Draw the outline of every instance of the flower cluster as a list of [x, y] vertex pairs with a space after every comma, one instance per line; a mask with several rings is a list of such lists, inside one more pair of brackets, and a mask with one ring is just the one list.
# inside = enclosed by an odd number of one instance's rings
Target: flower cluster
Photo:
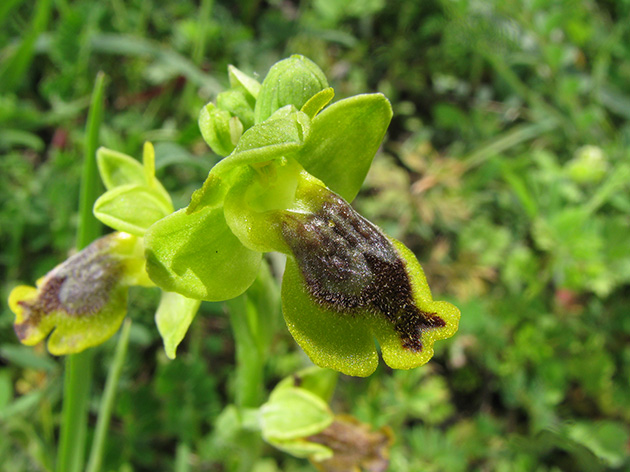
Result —
[[[95, 203], [94, 214], [114, 229], [132, 234], [144, 245], [147, 274], [165, 293], [157, 321], [171, 357], [202, 300], [219, 301], [236, 297], [248, 289], [257, 276], [264, 252], [277, 251], [288, 256], [282, 287], [283, 313], [290, 332], [315, 364], [351, 375], [367, 376], [376, 369], [378, 358], [374, 339], [378, 340], [385, 363], [394, 368], [408, 369], [426, 363], [433, 354], [433, 342], [450, 336], [456, 331], [460, 312], [450, 303], [434, 301], [420, 265], [411, 251], [357, 213], [348, 203], [355, 199], [393, 115], [389, 101], [381, 94], [358, 95], [329, 104], [334, 94], [320, 68], [304, 56], [293, 56], [275, 64], [261, 84], [232, 66], [229, 71], [230, 88], [201, 110], [199, 122], [201, 133], [210, 147], [225, 158], [212, 168], [203, 186], [195, 192], [188, 207], [174, 212], [169, 196], [153, 175], [152, 147], [145, 148], [144, 166], [131, 158], [103, 149], [98, 163], [108, 191]], [[23, 291], [11, 296], [18, 313], [17, 332], [25, 324], [18, 311], [26, 306]], [[50, 292], [42, 287], [41, 298]]]

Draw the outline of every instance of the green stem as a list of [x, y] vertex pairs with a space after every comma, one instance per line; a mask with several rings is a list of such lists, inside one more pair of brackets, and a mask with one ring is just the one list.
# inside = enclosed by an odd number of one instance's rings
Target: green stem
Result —
[[93, 207], [102, 190], [95, 156], [99, 141], [99, 133], [103, 115], [103, 107], [104, 85], [105, 76], [103, 72], [98, 72], [96, 79], [86, 126], [85, 151], [81, 184], [79, 208], [79, 221], [77, 243], [77, 249], [81, 250], [102, 234], [102, 224], [93, 216]]
[[190, 472], [190, 453], [191, 455], [190, 447], [185, 443], [179, 443], [177, 447], [176, 453], [175, 468], [175, 472]]
[[[67, 356], [64, 383], [63, 410], [56, 472], [80, 472], [83, 468], [87, 427], [88, 400], [92, 378], [92, 366], [93, 350], [88, 350], [81, 353]], [[92, 215], [92, 208], [100, 189], [95, 159], [95, 154], [98, 143], [98, 135], [103, 113], [104, 73], [99, 73], [96, 79], [86, 128], [85, 149], [79, 208], [79, 225], [77, 235], [77, 249], [82, 249], [100, 235], [101, 225]]]
[[123, 324], [116, 350], [113, 362], [110, 368], [104, 391], [99, 408], [98, 416], [95, 433], [86, 470], [88, 472], [98, 472], [101, 467], [105, 443], [115, 398], [116, 390], [120, 377], [126, 356], [129, 341], [129, 337], [131, 325], [131, 321], [128, 317]]
[[253, 329], [253, 318], [257, 316], [256, 309], [248, 301], [247, 295], [245, 294], [227, 302], [232, 329], [235, 340], [237, 365], [236, 372], [236, 389], [235, 402], [238, 407], [259, 407], [262, 398], [264, 355], [259, 351]]

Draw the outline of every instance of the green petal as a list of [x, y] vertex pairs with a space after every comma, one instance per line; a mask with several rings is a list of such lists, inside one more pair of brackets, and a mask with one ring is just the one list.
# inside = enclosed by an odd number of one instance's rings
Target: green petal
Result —
[[289, 330], [297, 342], [316, 365], [336, 370], [345, 374], [364, 377], [373, 373], [379, 362], [373, 337], [363, 318], [326, 309], [312, 299], [306, 288], [304, 279], [294, 259], [289, 256], [283, 278], [282, 291], [283, 313]]
[[356, 96], [336, 102], [323, 110], [312, 120], [309, 135], [296, 157], [307, 171], [324, 182], [332, 190], [339, 194], [347, 201], [352, 201], [358, 193], [376, 152], [381, 143], [392, 117], [392, 110], [389, 101], [381, 94], [366, 94]]
[[227, 90], [217, 95], [217, 107], [222, 110], [227, 110], [230, 114], [239, 118], [245, 130], [246, 130], [254, 125], [254, 113], [253, 109], [248, 102], [244, 93], [238, 90]]
[[162, 296], [156, 314], [156, 323], [159, 331], [164, 343], [165, 352], [170, 359], [176, 358], [176, 349], [183, 339], [199, 308], [201, 301], [199, 300], [187, 298], [175, 292], [162, 292]]
[[334, 418], [332, 413], [326, 402], [316, 395], [306, 389], [282, 386], [273, 390], [268, 402], [260, 407], [260, 423], [263, 437], [267, 442], [280, 449], [297, 457], [312, 457], [322, 460], [332, 457], [332, 450], [315, 442], [309, 441], [309, 437], [322, 432], [333, 422]]
[[331, 101], [334, 96], [334, 89], [330, 87], [319, 92], [311, 97], [304, 105], [300, 110], [312, 119]]
[[253, 282], [258, 272], [262, 254], [245, 248], [227, 226], [222, 208], [205, 208], [189, 215], [184, 208], [166, 217], [150, 227], [145, 236], [147, 267], [150, 278], [164, 290], [179, 293], [189, 298], [216, 301], [231, 299], [243, 293]]
[[320, 432], [333, 422], [332, 413], [326, 402], [318, 396], [305, 389], [294, 387], [282, 387], [273, 391], [268, 402], [260, 407], [262, 433], [267, 439], [286, 440], [302, 438]]
[[142, 237], [146, 231], [152, 224], [170, 214], [173, 210], [170, 199], [167, 200], [159, 189], [136, 185], [123, 185], [106, 192], [94, 203], [94, 215], [103, 223], [117, 230], [127, 232]]
[[75, 353], [105, 341], [117, 331], [127, 311], [127, 294], [129, 283], [143, 283], [144, 261], [141, 255], [141, 241], [130, 235], [122, 233], [113, 233], [97, 240], [58, 266], [37, 282], [37, 288], [25, 286], [16, 287], [10, 294], [9, 305], [16, 315], [15, 330], [22, 344], [33, 345], [41, 341], [53, 330], [48, 342], [48, 349], [54, 356]]

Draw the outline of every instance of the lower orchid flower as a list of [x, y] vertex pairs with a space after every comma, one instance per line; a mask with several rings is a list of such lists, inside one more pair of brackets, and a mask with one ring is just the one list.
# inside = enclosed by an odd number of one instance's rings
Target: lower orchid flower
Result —
[[53, 331], [48, 341], [48, 349], [52, 354], [59, 355], [75, 353], [105, 341], [117, 331], [127, 312], [127, 293], [130, 285], [153, 286], [145, 271], [141, 238], [126, 233], [116, 232], [98, 239], [81, 251], [71, 257], [37, 281], [37, 288], [29, 286], [17, 286], [10, 294], [9, 305], [16, 315], [14, 327], [20, 341], [27, 345], [37, 344]]

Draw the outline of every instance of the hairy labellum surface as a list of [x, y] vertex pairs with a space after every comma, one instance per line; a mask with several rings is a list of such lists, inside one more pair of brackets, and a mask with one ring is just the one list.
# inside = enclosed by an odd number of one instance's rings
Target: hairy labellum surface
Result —
[[43, 317], [53, 312], [62, 312], [72, 317], [88, 316], [98, 313], [110, 300], [113, 291], [117, 286], [123, 267], [121, 261], [111, 256], [107, 251], [110, 242], [108, 236], [98, 240], [57, 267], [45, 277], [40, 287], [38, 296], [31, 300], [26, 300], [18, 302], [24, 311], [24, 323], [14, 325], [16, 333], [20, 339], [24, 339], [30, 327], [38, 324]]
[[382, 315], [392, 324], [400, 337], [403, 347], [416, 353], [423, 350], [421, 335], [426, 330], [445, 326], [445, 321], [436, 314], [423, 311], [417, 306], [405, 262], [389, 239], [374, 225], [357, 213], [350, 205], [337, 195], [330, 193], [318, 212], [306, 214], [288, 212], [283, 220], [282, 235], [291, 249], [305, 280], [309, 294], [320, 305], [346, 315], [357, 316], [366, 311]]

